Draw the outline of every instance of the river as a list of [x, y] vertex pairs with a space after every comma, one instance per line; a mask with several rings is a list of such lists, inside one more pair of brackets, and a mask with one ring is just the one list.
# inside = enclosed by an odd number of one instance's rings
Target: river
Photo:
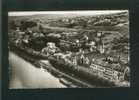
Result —
[[66, 88], [66, 86], [59, 82], [59, 79], [54, 76], [47, 71], [46, 70], [44, 71], [43, 69], [37, 68], [33, 65], [30, 63], [26, 61], [22, 58], [16, 54], [12, 52], [9, 52], [9, 62], [11, 74], [9, 74], [10, 76], [10, 81], [9, 85], [10, 87], [8, 88], [13, 89], [27, 89], [34, 88], [32, 89], [41, 88]]

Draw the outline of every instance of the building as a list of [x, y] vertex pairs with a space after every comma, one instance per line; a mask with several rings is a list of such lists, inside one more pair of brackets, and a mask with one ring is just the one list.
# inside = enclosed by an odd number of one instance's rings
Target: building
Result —
[[55, 46], [55, 43], [50, 42], [46, 44], [48, 45], [46, 47], [42, 49], [42, 53], [49, 55], [52, 55], [58, 51], [60, 50]]

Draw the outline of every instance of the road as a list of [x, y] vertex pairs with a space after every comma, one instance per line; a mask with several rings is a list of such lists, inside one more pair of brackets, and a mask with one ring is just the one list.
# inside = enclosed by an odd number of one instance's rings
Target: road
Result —
[[37, 68], [30, 63], [26, 61], [14, 53], [13, 52], [9, 52], [9, 63], [11, 68], [10, 81], [9, 88], [12, 89], [19, 89], [24, 88], [22, 89], [37, 88], [63, 88], [67, 87], [65, 86], [61, 83], [60, 84], [59, 79], [50, 74], [50, 73], [39, 68]]
[[94, 29], [90, 30], [92, 29], [88, 30], [90, 29], [80, 29], [72, 28], [62, 27], [50, 26], [46, 24], [40, 24], [44, 27], [42, 28], [46, 28], [47, 30], [47, 28], [53, 30], [66, 31], [64, 32], [69, 31], [74, 31], [72, 32], [76, 31], [74, 32], [79, 31], [91, 31], [89, 32], [96, 31]]
[[91, 32], [96, 32], [96, 30], [100, 32], [104, 32], [103, 31], [107, 33], [118, 33], [116, 34], [120, 35], [122, 34], [116, 31], [118, 30], [111, 30], [115, 28], [115, 26], [93, 26], [93, 28], [91, 29], [75, 28], [71, 28], [63, 27], [54, 26], [50, 26], [47, 24], [39, 24], [45, 29], [49, 29], [54, 30], [58, 31], [56, 30], [67, 32], [71, 31], [72, 32], [84, 31]]

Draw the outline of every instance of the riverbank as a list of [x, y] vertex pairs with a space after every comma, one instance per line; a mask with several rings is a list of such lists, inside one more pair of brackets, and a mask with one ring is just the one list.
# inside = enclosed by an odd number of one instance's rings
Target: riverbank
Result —
[[67, 87], [65, 86], [58, 81], [60, 80], [49, 73], [49, 72], [45, 70], [45, 71], [39, 68], [37, 68], [30, 63], [26, 61], [14, 53], [13, 52], [9, 52], [9, 63], [11, 68], [11, 72], [9, 88], [11, 89], [28, 88], [26, 89], [33, 88], [63, 88]]

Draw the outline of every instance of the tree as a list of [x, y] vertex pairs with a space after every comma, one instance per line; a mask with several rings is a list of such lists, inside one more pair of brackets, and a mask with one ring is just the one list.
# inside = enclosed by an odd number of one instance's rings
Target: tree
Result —
[[43, 29], [42, 25], [39, 25], [39, 30], [42, 34], [43, 33]]
[[13, 20], [9, 22], [9, 29], [16, 30], [17, 24], [16, 26], [15, 20], [14, 22]]
[[23, 21], [25, 20], [21, 21], [21, 24], [20, 29], [23, 31], [27, 29], [27, 28], [31, 28], [37, 26], [37, 23], [32, 21]]

